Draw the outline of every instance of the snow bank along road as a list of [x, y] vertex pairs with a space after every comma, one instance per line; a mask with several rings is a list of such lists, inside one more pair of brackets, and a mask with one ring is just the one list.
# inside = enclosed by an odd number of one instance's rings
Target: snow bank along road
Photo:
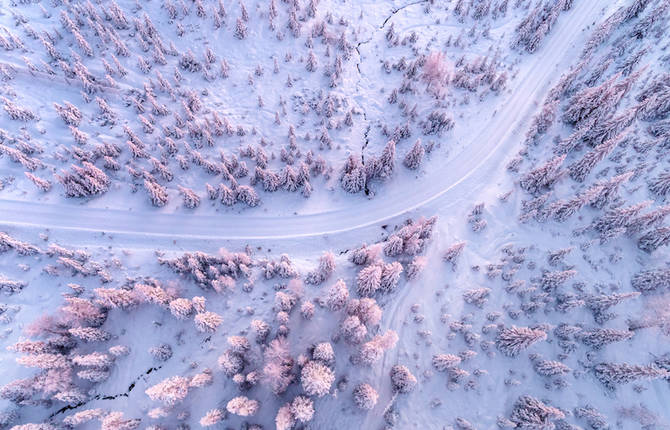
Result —
[[360, 202], [355, 211], [350, 208], [337, 209], [314, 214], [282, 217], [262, 214], [259, 209], [241, 214], [212, 215], [164, 214], [151, 211], [137, 212], [69, 205], [46, 205], [28, 201], [0, 200], [0, 226], [38, 227], [75, 232], [94, 232], [119, 233], [125, 236], [148, 235], [176, 238], [197, 238], [238, 240], [298, 238], [345, 232], [380, 223], [418, 209], [444, 209], [461, 203], [470, 196], [477, 196], [479, 190], [492, 183], [495, 175], [501, 173], [506, 160], [510, 157], [523, 137], [528, 119], [551, 87], [572, 62], [574, 53], [581, 50], [574, 45], [586, 36], [585, 27], [595, 21], [599, 11], [607, 4], [607, 0], [578, 0], [569, 12], [563, 14], [536, 54], [524, 56], [521, 73], [517, 76], [510, 91], [500, 96], [498, 113], [473, 135], [466, 149], [441, 169], [412, 181], [400, 185], [395, 195]]

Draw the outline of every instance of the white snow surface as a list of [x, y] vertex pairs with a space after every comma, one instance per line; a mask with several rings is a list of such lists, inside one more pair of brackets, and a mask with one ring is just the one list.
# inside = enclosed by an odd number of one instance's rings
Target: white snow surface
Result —
[[[194, 165], [184, 172], [171, 160], [174, 182], [165, 183], [170, 199], [163, 208], [152, 207], [146, 194], [125, 171], [126, 164], [148, 169], [129, 155], [122, 126], [126, 122], [144, 140], [153, 157], [159, 155], [160, 116], [153, 137], [143, 135], [135, 114], [122, 97], [131, 88], [140, 91], [149, 77], [137, 67], [137, 54], [151, 58], [124, 29], [131, 56], [119, 58], [129, 73], [103, 94], [121, 117], [115, 126], [99, 126], [96, 102], [85, 103], [76, 80], [29, 71], [22, 58], [48, 60], [42, 45], [14, 24], [18, 13], [38, 32], [56, 29], [68, 38], [55, 45], [68, 57], [84, 56], [58, 19], [70, 2], [11, 4], [0, 14], [0, 27], [21, 36], [27, 48], [4, 51], [0, 63], [14, 67], [0, 93], [38, 115], [35, 121], [19, 122], [0, 115], [0, 128], [44, 147], [43, 168], [34, 173], [53, 182], [52, 190], [43, 194], [24, 175], [25, 168], [3, 155], [0, 160], [0, 232], [45, 250], [52, 244], [85, 251], [110, 274], [111, 282], [103, 284], [100, 276], [77, 275], [43, 252], [29, 257], [0, 249], [0, 277], [26, 283], [25, 288], [0, 300], [0, 386], [38, 371], [17, 364], [18, 353], [7, 348], [28, 337], [24, 329], [41, 316], [57, 314], [74, 283], [84, 287], [83, 297], [92, 297], [95, 288], [121, 288], [152, 278], [186, 298], [205, 296], [208, 310], [223, 316], [223, 324], [212, 334], [199, 333], [192, 320], [180, 321], [161, 307], [145, 303], [131, 310], [112, 309], [102, 328], [113, 335], [108, 342], [78, 344], [76, 355], [126, 344], [131, 354], [115, 360], [108, 379], [95, 385], [78, 380], [90, 399], [69, 411], [61, 401], [19, 407], [0, 398], [0, 411], [18, 410], [18, 419], [6, 426], [49, 422], [56, 428], [67, 428], [61, 421], [79, 410], [99, 408], [142, 420], [139, 427], [200, 428], [199, 420], [212, 408], [223, 408], [230, 399], [242, 394], [262, 403], [259, 413], [249, 419], [230, 414], [216, 428], [274, 428], [277, 409], [304, 392], [298, 381], [278, 397], [263, 382], [244, 392], [218, 368], [217, 359], [227, 348], [228, 336], [246, 335], [253, 345], [244, 372], [263, 369], [263, 345], [255, 344], [250, 322], [261, 318], [277, 329], [274, 293], [286, 287], [287, 279], [265, 279], [256, 264], [288, 254], [300, 278], [316, 268], [323, 251], [335, 254], [336, 270], [320, 285], [304, 285], [304, 295], [290, 314], [288, 339], [294, 359], [318, 342], [334, 343], [336, 380], [327, 396], [313, 398], [316, 413], [305, 429], [390, 429], [389, 409], [398, 413], [393, 429], [460, 429], [457, 418], [465, 419], [477, 429], [496, 429], [499, 417], [509, 417], [519, 396], [530, 395], [565, 412], [565, 423], [598, 429], [573, 413], [575, 408], [590, 405], [606, 417], [611, 429], [670, 428], [669, 378], [637, 382], [609, 390], [592, 375], [593, 362], [648, 364], [669, 351], [667, 325], [636, 330], [632, 338], [594, 351], [579, 343], [576, 351], [565, 355], [552, 331], [561, 323], [599, 328], [589, 308], [582, 306], [563, 313], [547, 308], [534, 313], [521, 312], [518, 305], [534, 293], [507, 292], [510, 282], [490, 273], [500, 263], [504, 275], [511, 255], [523, 255], [511, 276], [535, 287], [543, 269], [578, 271], [564, 288], [574, 293], [608, 294], [634, 291], [629, 280], [638, 271], [667, 265], [667, 248], [647, 254], [626, 236], [606, 244], [574, 233], [600, 214], [588, 206], [567, 222], [519, 222], [521, 202], [532, 198], [518, 187], [518, 178], [504, 166], [522, 149], [528, 125], [562, 75], [574, 68], [594, 28], [629, 0], [578, 0], [560, 16], [534, 54], [510, 48], [515, 28], [529, 9], [510, 5], [506, 15], [487, 21], [489, 37], [468, 37], [466, 32], [482, 33], [473, 19], [458, 20], [451, 11], [457, 2], [319, 0], [317, 18], [331, 11], [337, 31], [345, 31], [354, 47], [338, 86], [331, 90], [321, 68], [326, 67], [325, 44], [313, 38], [320, 69], [315, 74], [305, 70], [307, 24], [297, 39], [285, 27], [290, 3], [278, 1], [280, 41], [267, 24], [268, 1], [245, 1], [250, 18], [247, 38], [238, 41], [233, 34], [241, 3], [224, 1], [228, 16], [220, 29], [197, 17], [192, 2], [178, 2], [192, 11], [176, 20], [186, 29], [183, 38], [175, 35], [176, 21], [169, 18], [162, 1], [117, 1], [130, 18], [148, 13], [157, 29], [183, 53], [189, 48], [202, 60], [206, 45], [230, 64], [231, 76], [210, 81], [184, 71], [184, 86], [209, 92], [201, 97], [205, 112], [216, 111], [247, 130], [247, 135], [222, 137], [213, 148], [201, 148], [208, 160], [266, 138], [268, 152], [279, 154], [291, 123], [295, 127], [299, 148], [322, 156], [334, 170], [330, 178], [314, 177], [312, 196], [306, 199], [298, 193], [260, 191], [260, 207], [224, 206], [207, 198], [204, 184], [224, 182]], [[393, 128], [408, 121], [399, 108], [386, 102], [391, 89], [400, 87], [401, 75], [383, 71], [382, 61], [428, 53], [442, 49], [451, 65], [461, 57], [500, 54], [498, 67], [509, 74], [507, 85], [499, 94], [453, 89], [439, 102], [422, 88], [406, 98], [423, 119], [438, 105], [446, 108], [456, 121], [453, 129], [441, 135], [422, 136], [419, 125], [412, 120], [412, 137], [397, 142], [397, 167], [391, 179], [371, 182], [369, 193], [348, 194], [339, 186], [339, 172], [348, 155], [380, 154], [388, 138], [381, 133], [382, 124]], [[437, 224], [421, 252], [427, 266], [415, 280], [403, 278], [394, 292], [376, 297], [384, 315], [369, 335], [395, 330], [400, 341], [370, 368], [349, 362], [357, 349], [336, 335], [343, 316], [317, 304], [334, 281], [343, 278], [355, 298], [358, 267], [349, 260], [354, 248], [383, 242], [406, 222], [436, 216]], [[86, 117], [79, 128], [94, 142], [116, 142], [123, 147], [120, 172], [108, 172], [112, 181], [108, 193], [88, 199], [68, 199], [52, 175], [75, 162], [62, 148], [78, 146], [51, 105], [67, 100], [78, 106]], [[249, 253], [254, 261], [252, 288], [245, 288], [246, 279], [237, 280], [234, 290], [222, 294], [200, 288], [192, 277], [178, 274], [158, 262], [158, 257], [175, 258], [191, 251], [223, 256], [223, 250]], [[300, 97], [315, 97], [321, 89], [341, 97], [346, 109], [337, 109], [336, 122], [353, 108], [355, 125], [330, 128], [334, 149], [320, 151], [315, 141], [324, 126], [320, 113], [289, 109], [279, 126], [272, 124], [284, 98], [291, 106]], [[152, 419], [146, 413], [158, 405], [144, 391], [171, 376], [192, 376], [206, 368], [213, 369], [213, 386], [196, 388], [164, 418]], [[495, 332], [482, 332], [485, 325], [547, 326], [548, 337], [512, 359], [491, 346], [491, 357], [480, 344], [495, 340]], [[608, 309], [618, 315], [601, 326], [625, 330], [630, 320], [637, 320], [668, 303], [665, 296], [643, 295]], [[470, 374], [458, 384], [449, 384], [447, 374], [435, 370], [430, 362], [434, 354], [458, 354], [471, 348], [478, 354], [459, 365]], [[571, 369], [562, 388], [534, 371], [530, 353], [563, 362]], [[401, 159], [417, 138], [436, 143], [418, 171], [404, 169]], [[394, 394], [388, 372], [396, 364], [406, 365], [419, 381], [410, 394]], [[375, 408], [363, 412], [351, 401], [354, 386], [368, 382], [380, 394]], [[97, 55], [108, 60], [112, 50], [90, 37], [96, 56], [83, 61], [100, 78], [106, 73]], [[416, 32], [417, 44], [391, 47], [384, 36], [391, 23], [402, 38]], [[202, 200], [196, 209], [183, 208], [176, 184], [193, 188]], [[466, 220], [474, 205], [483, 202], [486, 228], [474, 233]], [[557, 126], [530, 157], [539, 162], [550, 158], [553, 134], [569, 135]], [[491, 291], [482, 309], [463, 300], [464, 292], [483, 287]], [[663, 49], [657, 43], [644, 58], [650, 72], [669, 72], [657, 59]], [[467, 243], [455, 266], [442, 260], [446, 248], [461, 240]], [[625, 189], [631, 204], [649, 197], [642, 180]], [[175, 354], [159, 364], [147, 350], [166, 342]], [[574, 247], [558, 268], [547, 265], [548, 252]], [[449, 325], [463, 321], [478, 338], [469, 343]], [[568, 177], [557, 186], [555, 196], [568, 198], [576, 193]], [[307, 322], [298, 313], [302, 301], [315, 302], [315, 317]], [[464, 47], [445, 47], [446, 38], [461, 35], [468, 41]], [[629, 416], [622, 408], [649, 411], [648, 421]], [[169, 66], [153, 65], [167, 77], [178, 59], [169, 56]], [[216, 2], [203, 1], [209, 15], [215, 14]], [[273, 57], [278, 58], [280, 73], [273, 75]], [[96, 419], [77, 428], [99, 428]], [[253, 76], [257, 64], [263, 65], [263, 76]], [[522, 173], [537, 166], [524, 160]], [[279, 170], [283, 163], [273, 157], [271, 167]], [[292, 88], [284, 86], [288, 74], [295, 80]], [[486, 318], [492, 312], [502, 313], [495, 322]], [[169, 96], [160, 93], [159, 102], [170, 103]], [[661, 3], [647, 5], [646, 14]], [[658, 38], [667, 46], [668, 36]]]

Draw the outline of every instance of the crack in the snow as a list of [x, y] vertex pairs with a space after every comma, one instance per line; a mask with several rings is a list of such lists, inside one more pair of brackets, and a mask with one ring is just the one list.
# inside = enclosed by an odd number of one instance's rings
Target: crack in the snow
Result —
[[130, 392], [134, 389], [138, 380], [144, 376], [149, 374], [162, 368], [162, 366], [149, 368], [144, 374], [140, 375], [133, 380], [128, 387], [126, 392], [113, 395], [105, 395], [99, 394], [83, 402], [81, 402], [75, 405], [67, 405], [58, 410], [50, 415], [49, 418], [53, 418], [55, 416], [70, 410], [73, 410], [85, 405], [92, 401], [97, 400], [113, 400], [119, 397], [128, 397]]
[[[384, 29], [390, 19], [400, 11], [410, 6], [423, 3], [426, 3], [430, 0], [418, 0], [391, 10], [391, 12], [378, 27], [368, 39], [357, 43], [355, 49], [358, 55], [358, 61], [356, 64], [357, 71], [359, 76], [359, 84], [361, 79], [361, 71], [360, 67], [362, 60], [360, 49], [361, 45], [369, 43], [374, 37], [377, 32]], [[361, 161], [363, 165], [365, 165], [364, 152], [369, 142], [368, 136], [370, 129], [369, 122], [364, 135], [365, 139], [361, 151]], [[369, 190], [366, 180], [365, 190], [365, 194], [369, 196]], [[366, 113], [363, 109], [363, 117], [367, 124], [368, 121]]]

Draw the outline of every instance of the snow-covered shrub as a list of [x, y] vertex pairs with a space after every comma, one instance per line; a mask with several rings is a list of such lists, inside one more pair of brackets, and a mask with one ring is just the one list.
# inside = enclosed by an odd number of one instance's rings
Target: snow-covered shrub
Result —
[[189, 384], [190, 387], [199, 388], [211, 385], [213, 381], [212, 371], [210, 369], [206, 369], [201, 373], [199, 373], [193, 376], [190, 381]]

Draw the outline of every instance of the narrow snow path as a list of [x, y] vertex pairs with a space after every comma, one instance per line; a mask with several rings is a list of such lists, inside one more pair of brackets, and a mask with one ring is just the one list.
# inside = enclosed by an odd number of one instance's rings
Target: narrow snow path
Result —
[[85, 234], [97, 231], [126, 236], [152, 236], [176, 239], [180, 238], [230, 240], [273, 239], [301, 238], [346, 232], [381, 223], [419, 209], [439, 208], [443, 210], [460, 202], [463, 198], [475, 196], [481, 188], [491, 185], [493, 177], [501, 172], [501, 167], [522, 140], [527, 120], [559, 75], [571, 62], [574, 43], [583, 36], [583, 28], [593, 20], [606, 1], [577, 1], [572, 10], [562, 16], [537, 53], [524, 59], [533, 63], [523, 65], [523, 72], [516, 77], [505, 101], [501, 95], [499, 112], [470, 138], [469, 148], [444, 166], [440, 171], [401, 185], [393, 197], [379, 198], [361, 202], [357, 211], [346, 208], [327, 211], [315, 214], [289, 216], [263, 215], [260, 210], [240, 214], [210, 215], [169, 214], [148, 211], [138, 212], [70, 205], [45, 205], [37, 202], [10, 200], [0, 200], [0, 225], [45, 228]]

